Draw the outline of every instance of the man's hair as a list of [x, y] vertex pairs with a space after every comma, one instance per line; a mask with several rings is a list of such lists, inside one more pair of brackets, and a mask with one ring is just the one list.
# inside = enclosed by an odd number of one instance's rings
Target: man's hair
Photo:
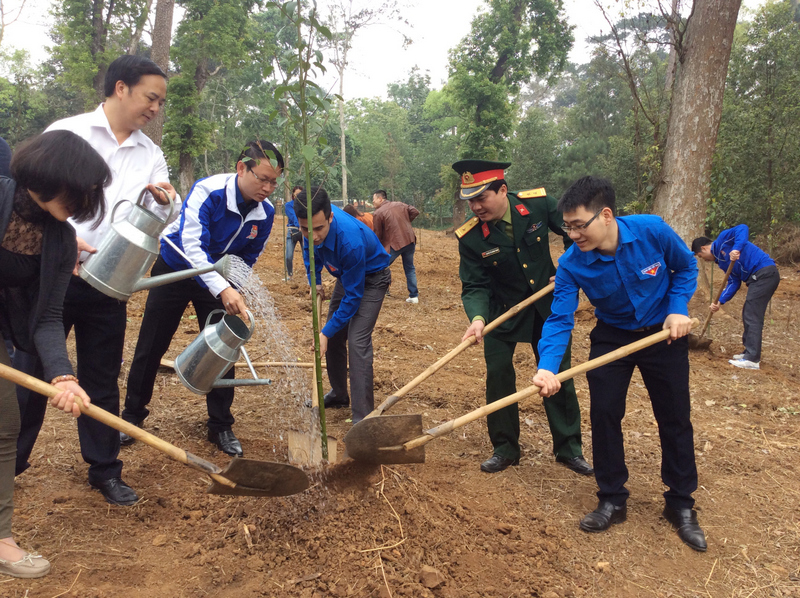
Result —
[[712, 240], [704, 236], [694, 239], [691, 245], [692, 252], [696, 255], [700, 253], [701, 250], [704, 246], [712, 244]]
[[503, 185], [505, 185], [508, 187], [506, 182], [503, 178], [495, 181], [492, 181], [484, 192], [489, 191], [498, 192]]
[[582, 207], [592, 212], [596, 212], [603, 208], [607, 207], [611, 209], [613, 214], [616, 214], [615, 192], [609, 180], [591, 176], [585, 176], [574, 182], [564, 193], [557, 205], [557, 210], [563, 213], [572, 212]]
[[158, 75], [167, 80], [167, 76], [159, 66], [151, 60], [140, 56], [130, 55], [125, 55], [116, 59], [109, 65], [104, 82], [104, 89], [105, 97], [111, 97], [114, 93], [117, 81], [121, 81], [131, 88], [138, 84], [143, 76], [152, 75]]
[[[242, 161], [249, 170], [256, 166], [259, 160], [264, 159], [275, 160], [279, 168], [284, 169], [284, 158], [277, 148], [270, 141], [254, 140], [247, 143], [236, 162]], [[250, 160], [245, 160], [245, 158], [250, 158]]]
[[291, 190], [291, 195], [294, 196], [294, 193], [299, 190], [300, 191], [302, 192], [304, 190], [302, 186], [296, 185]]
[[373, 196], [377, 195], [379, 197], [385, 200], [389, 199], [388, 198], [387, 193], [385, 190], [380, 189], [373, 192]]
[[10, 165], [11, 175], [18, 187], [37, 193], [41, 202], [47, 202], [59, 198], [70, 211], [75, 222], [83, 222], [96, 218], [96, 225], [102, 220], [105, 214], [104, 187], [111, 183], [112, 176], [107, 164], [88, 142], [70, 131], [58, 130], [44, 133], [27, 141], [15, 152]]
[[354, 217], [364, 216], [363, 215], [363, 213], [358, 210], [354, 205], [350, 204], [344, 206], [343, 211]]
[[[331, 205], [329, 197], [326, 191], [321, 187], [311, 187], [312, 200], [311, 203], [312, 217], [321, 211], [324, 213], [326, 219], [330, 217], [331, 213]], [[295, 200], [295, 213], [298, 218], [308, 220], [307, 203], [307, 191], [302, 191]]]

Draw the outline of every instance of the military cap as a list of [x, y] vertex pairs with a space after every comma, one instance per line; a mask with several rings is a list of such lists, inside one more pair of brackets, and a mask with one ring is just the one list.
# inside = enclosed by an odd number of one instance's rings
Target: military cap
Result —
[[485, 191], [492, 182], [503, 179], [505, 175], [503, 171], [512, 165], [508, 162], [498, 162], [483, 160], [472, 160], [468, 159], [459, 161], [453, 164], [452, 167], [461, 177], [460, 190], [460, 199], [467, 200], [476, 197]]

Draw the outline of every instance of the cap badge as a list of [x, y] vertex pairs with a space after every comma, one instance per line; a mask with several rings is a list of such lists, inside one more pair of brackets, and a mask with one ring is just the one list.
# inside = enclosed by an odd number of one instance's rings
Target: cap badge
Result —
[[462, 174], [462, 182], [466, 184], [471, 184], [475, 182], [475, 181], [474, 177], [472, 173], [467, 171]]

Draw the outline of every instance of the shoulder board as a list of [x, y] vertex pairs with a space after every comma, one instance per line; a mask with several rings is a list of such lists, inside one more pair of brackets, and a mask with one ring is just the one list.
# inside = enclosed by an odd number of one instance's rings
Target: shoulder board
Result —
[[517, 193], [518, 197], [523, 199], [530, 198], [542, 197], [546, 196], [546, 191], [544, 187], [539, 188], [527, 190]]
[[473, 229], [479, 222], [479, 217], [475, 216], [463, 224], [457, 229], [455, 231], [456, 236], [459, 238], [463, 237], [466, 233]]

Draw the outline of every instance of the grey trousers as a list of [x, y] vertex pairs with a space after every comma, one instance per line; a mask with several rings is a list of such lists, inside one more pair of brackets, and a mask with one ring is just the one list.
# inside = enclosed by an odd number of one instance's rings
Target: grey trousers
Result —
[[746, 282], [748, 287], [747, 296], [743, 307], [742, 316], [744, 330], [742, 341], [745, 348], [744, 359], [757, 363], [761, 361], [762, 334], [766, 310], [769, 303], [780, 282], [780, 275], [776, 266], [768, 266], [755, 272]]
[[[14, 474], [15, 468], [17, 439], [20, 429], [20, 417], [15, 384], [5, 379], [0, 378], [0, 538], [6, 538], [11, 536], [11, 523], [13, 511]], [[11, 360], [3, 343], [0, 347], [0, 362], [5, 365], [11, 366]]]
[[[350, 399], [353, 423], [359, 422], [374, 409], [373, 364], [373, 354], [372, 333], [386, 293], [391, 283], [391, 271], [387, 268], [381, 271], [366, 276], [364, 292], [359, 308], [347, 326], [329, 339], [326, 357], [328, 377], [332, 388], [331, 397], [342, 399], [348, 397], [347, 385], [348, 343], [349, 345], [349, 363]], [[345, 293], [341, 281], [337, 280], [330, 303], [328, 318], [337, 310]]]

